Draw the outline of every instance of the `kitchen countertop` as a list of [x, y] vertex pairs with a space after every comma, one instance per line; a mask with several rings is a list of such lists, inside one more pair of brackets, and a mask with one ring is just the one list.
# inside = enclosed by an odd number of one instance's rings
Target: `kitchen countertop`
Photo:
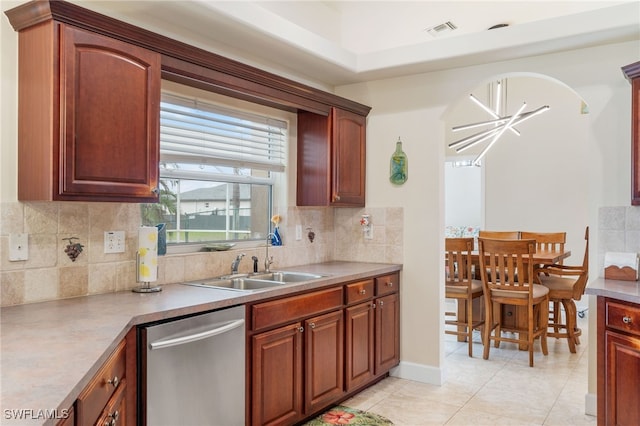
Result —
[[[77, 397], [132, 326], [246, 303], [307, 290], [320, 288], [348, 281], [400, 271], [402, 265], [349, 262], [329, 262], [281, 269], [281, 270], [310, 272], [327, 276], [310, 282], [286, 284], [266, 291], [242, 292], [175, 284], [164, 285], [159, 293], [142, 294], [129, 291], [7, 307], [1, 309], [0, 335], [1, 341], [0, 365], [1, 385], [1, 424], [30, 425], [55, 424], [57, 421], [44, 418], [40, 410], [59, 411], [71, 407]], [[23, 420], [15, 419], [17, 410], [23, 410]]]
[[601, 277], [588, 284], [584, 294], [608, 297], [611, 298], [630, 302], [640, 304], [640, 284], [636, 281], [609, 280]]

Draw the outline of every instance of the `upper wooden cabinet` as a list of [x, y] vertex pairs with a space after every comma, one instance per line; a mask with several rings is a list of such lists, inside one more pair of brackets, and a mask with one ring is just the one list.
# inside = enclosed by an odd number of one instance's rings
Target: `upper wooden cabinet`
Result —
[[632, 85], [632, 114], [631, 118], [632, 138], [632, 196], [631, 205], [640, 205], [640, 61], [621, 68]]
[[138, 202], [157, 201], [159, 161], [159, 108], [161, 71], [159, 54], [106, 37], [50, 20], [21, 30], [19, 40], [18, 199], [23, 201], [50, 200], [134, 201]]
[[19, 32], [19, 144], [18, 199], [24, 200], [129, 201], [142, 202], [157, 201], [158, 166], [160, 80], [165, 79], [259, 104], [299, 113], [301, 131], [299, 139], [298, 206], [364, 206], [365, 119], [371, 107], [317, 89], [86, 9], [67, 1], [35, 0], [5, 11], [13, 28]]
[[298, 112], [297, 206], [334, 206], [357, 207], [365, 205], [366, 147], [366, 117], [352, 112], [333, 107], [329, 115], [325, 116], [308, 112]]

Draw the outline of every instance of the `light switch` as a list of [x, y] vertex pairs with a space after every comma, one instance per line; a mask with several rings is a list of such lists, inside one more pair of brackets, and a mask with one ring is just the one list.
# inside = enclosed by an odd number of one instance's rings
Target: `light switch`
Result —
[[28, 234], [24, 233], [20, 233], [18, 234], [10, 234], [9, 243], [9, 261], [21, 261], [28, 260]]

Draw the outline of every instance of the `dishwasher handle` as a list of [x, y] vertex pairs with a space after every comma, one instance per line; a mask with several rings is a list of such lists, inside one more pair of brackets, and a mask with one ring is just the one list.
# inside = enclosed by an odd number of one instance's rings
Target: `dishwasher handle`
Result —
[[237, 319], [239, 320], [230, 321], [219, 327], [193, 334], [164, 340], [160, 340], [149, 343], [150, 350], [154, 350], [190, 343], [225, 333], [244, 325], [245, 321], [244, 319]]

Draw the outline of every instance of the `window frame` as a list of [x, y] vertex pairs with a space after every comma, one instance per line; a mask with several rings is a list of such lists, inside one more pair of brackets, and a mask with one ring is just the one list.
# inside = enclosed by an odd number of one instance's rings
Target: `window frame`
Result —
[[182, 171], [178, 172], [160, 168], [159, 179], [186, 179], [209, 180], [214, 182], [267, 185], [270, 189], [268, 208], [267, 229], [263, 232], [253, 231], [254, 238], [238, 240], [218, 240], [206, 242], [194, 242], [172, 243], [167, 245], [167, 252], [171, 254], [198, 251], [208, 244], [233, 243], [239, 248], [261, 246], [268, 233], [273, 231], [269, 216], [283, 210], [279, 207], [286, 205], [287, 184], [289, 171], [288, 160], [291, 154], [289, 151], [292, 144], [292, 139], [295, 135], [291, 128], [295, 128], [296, 114], [289, 112], [234, 98], [181, 84], [163, 80], [162, 85], [163, 92], [182, 97], [189, 96], [196, 96], [225, 109], [233, 109], [244, 113], [262, 115], [286, 122], [286, 128], [287, 134], [283, 145], [284, 153], [283, 162], [285, 171], [279, 172], [268, 171], [269, 177], [265, 177], [227, 174], [220, 173], [215, 175], [215, 179], [211, 179], [211, 174], [207, 172], [191, 171]]

